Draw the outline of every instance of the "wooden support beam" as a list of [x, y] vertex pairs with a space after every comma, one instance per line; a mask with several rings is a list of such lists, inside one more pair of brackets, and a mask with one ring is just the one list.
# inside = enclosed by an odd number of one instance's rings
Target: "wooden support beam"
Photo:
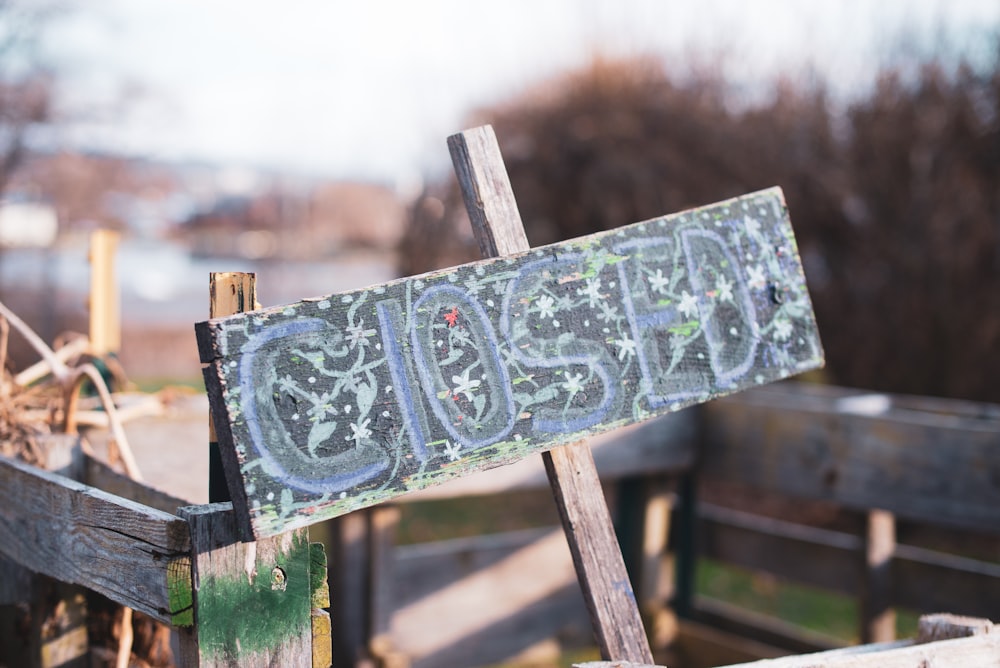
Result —
[[0, 457], [0, 552], [16, 563], [64, 582], [81, 585], [166, 623], [178, 623], [176, 616], [183, 611], [171, 594], [190, 587], [189, 573], [186, 567], [190, 543], [186, 524], [176, 517], [16, 461]]
[[[622, 557], [591, 452], [584, 441], [577, 444], [558, 447], [543, 453], [544, 461], [591, 618], [596, 638], [603, 658], [653, 663], [652, 656]], [[475, 234], [484, 256], [491, 257], [528, 251], [529, 246], [493, 129], [487, 126], [448, 137], [448, 144]]]

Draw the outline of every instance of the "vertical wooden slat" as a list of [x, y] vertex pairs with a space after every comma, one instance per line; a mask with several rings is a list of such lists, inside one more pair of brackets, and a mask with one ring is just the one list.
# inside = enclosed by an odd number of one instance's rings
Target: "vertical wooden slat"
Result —
[[333, 566], [331, 570], [331, 614], [334, 631], [333, 653], [334, 665], [354, 666], [367, 657], [366, 641], [369, 636], [367, 613], [368, 605], [369, 557], [367, 535], [367, 510], [360, 510], [337, 518], [329, 523], [333, 533], [334, 550], [332, 554]]
[[892, 579], [891, 566], [896, 544], [895, 517], [891, 512], [874, 508], [867, 513], [865, 540], [865, 563], [860, 634], [863, 643], [886, 642], [895, 639], [895, 612], [891, 606], [892, 588]]
[[[209, 293], [210, 299], [209, 318], [215, 318], [253, 310], [257, 307], [256, 288], [256, 278], [254, 273], [236, 272], [212, 272], [209, 279]], [[209, 503], [224, 503], [232, 500], [225, 477], [213, 418], [209, 415]]]
[[[545, 464], [601, 652], [604, 658], [652, 663], [652, 657], [590, 449], [585, 443], [559, 447], [542, 454]], [[448, 145], [474, 231], [484, 257], [492, 257], [525, 251], [530, 249], [495, 135], [491, 127], [485, 126], [448, 137]]]
[[390, 623], [393, 611], [392, 586], [395, 577], [394, 566], [395, 542], [401, 515], [399, 507], [389, 504], [377, 506], [370, 510], [368, 531], [370, 560], [369, 617], [369, 633], [368, 648], [373, 658], [381, 665], [396, 665], [400, 662], [392, 644]]

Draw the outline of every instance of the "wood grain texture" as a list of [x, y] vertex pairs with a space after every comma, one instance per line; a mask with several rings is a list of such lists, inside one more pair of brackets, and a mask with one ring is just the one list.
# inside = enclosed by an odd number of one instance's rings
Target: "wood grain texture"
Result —
[[88, 455], [83, 455], [82, 459], [83, 471], [82, 481], [86, 484], [112, 494], [173, 515], [181, 507], [191, 505], [190, 501], [182, 499], [152, 487], [147, 483], [137, 481], [116, 471], [103, 462]]
[[[543, 454], [543, 461], [558, 508], [578, 578], [590, 615], [595, 636], [603, 658], [652, 662], [652, 655], [603, 493], [593, 456], [585, 441], [555, 448]], [[483, 254], [488, 257], [529, 251], [529, 246], [498, 145], [491, 127], [483, 127], [467, 131], [449, 138], [449, 146], [469, 215]]]
[[195, 327], [208, 363], [206, 381], [227, 472], [238, 512], [255, 536], [271, 535], [522, 457], [822, 365], [822, 351], [781, 191], [773, 189], [695, 210], [533, 250], [359, 290], [202, 323]]
[[933, 666], [972, 668], [997, 668], [1000, 664], [1000, 634], [987, 634], [970, 637], [919, 644], [914, 644], [910, 641], [864, 645], [815, 654], [770, 659], [749, 663], [732, 665], [727, 668], [926, 668]]
[[23, 566], [65, 582], [84, 586], [165, 623], [170, 623], [176, 611], [170, 606], [170, 583], [176, 583], [175, 563], [186, 558], [190, 545], [187, 525], [176, 517], [102, 491], [6, 458], [0, 458], [0, 553]]
[[995, 533], [998, 527], [997, 510], [1000, 505], [1000, 452], [996, 445], [1000, 436], [1000, 421], [986, 413], [977, 418], [967, 413], [952, 414], [895, 406], [896, 397], [867, 393], [833, 394], [794, 384], [787, 387], [761, 388], [706, 405], [702, 475], [706, 478], [734, 481], [787, 496], [826, 500], [857, 510], [882, 509], [893, 513], [900, 519]]
[[312, 666], [312, 602], [313, 582], [310, 576], [311, 550], [306, 530], [302, 529], [269, 539], [248, 543], [240, 542], [231, 504], [209, 504], [184, 508], [179, 511], [190, 525], [192, 562], [194, 582], [195, 633], [183, 637], [182, 656], [185, 665], [205, 667], [239, 666], [250, 668], [273, 666]]

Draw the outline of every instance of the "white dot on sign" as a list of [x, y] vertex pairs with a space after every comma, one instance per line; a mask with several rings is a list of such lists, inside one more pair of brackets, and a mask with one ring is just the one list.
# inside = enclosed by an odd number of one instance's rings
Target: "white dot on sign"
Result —
[[387, 385], [385, 388], [385, 392], [388, 393], [389, 393], [393, 392], [393, 388], [394, 389], [392, 385]]
[[352, 409], [352, 405], [348, 404], [344, 406], [344, 412], [346, 413], [350, 413]]
[[387, 418], [390, 417], [390, 412], [388, 411], [383, 411], [382, 416]]
[[237, 366], [237, 362], [234, 360], [232, 361], [230, 361], [229, 365], [231, 368], [235, 368]]
[[610, 329], [606, 327], [602, 329], [602, 332], [606, 334], [610, 333]]
[[764, 377], [759, 374], [755, 376], [755, 381], [758, 385], [763, 383], [764, 381]]
[[585, 327], [589, 327], [590, 326], [590, 322], [588, 318], [587, 320], [584, 321], [584, 325]]
[[381, 343], [376, 343], [375, 347], [377, 351], [382, 349]]
[[613, 288], [616, 286], [616, 282], [614, 281], [609, 282], [609, 288]]
[[554, 327], [558, 328], [559, 327], [561, 326], [560, 322], [557, 320], [553, 319], [552, 323]]
[[317, 306], [319, 310], [326, 310], [330, 308], [332, 303], [328, 300], [323, 300], [319, 302], [318, 302]]
[[494, 301], [491, 299], [487, 299], [486, 303], [488, 307], [494, 307]]
[[738, 335], [738, 331], [736, 327], [732, 327], [729, 331], [731, 335], [736, 336]]
[[300, 416], [298, 413], [294, 413], [291, 417], [291, 419], [296, 420], [297, 420], [301, 417]]
[[440, 340], [436, 341], [437, 348], [438, 347], [443, 347], [444, 343], [444, 341], [443, 340]]
[[311, 376], [311, 377], [308, 378], [308, 382], [311, 383], [311, 384], [316, 382], [316, 378]]
[[271, 491], [267, 493], [266, 498], [268, 501], [272, 501], [274, 499], [274, 495], [273, 491]]
[[339, 496], [340, 499], [344, 499], [347, 497], [347, 493], [346, 491], [342, 491]]

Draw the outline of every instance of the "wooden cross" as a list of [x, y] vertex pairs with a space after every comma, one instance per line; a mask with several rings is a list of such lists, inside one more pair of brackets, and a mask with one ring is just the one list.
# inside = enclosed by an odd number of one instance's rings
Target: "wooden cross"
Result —
[[530, 250], [493, 131], [485, 126], [449, 138], [449, 146], [477, 238], [487, 260], [358, 290], [199, 323], [196, 330], [224, 468], [236, 512], [248, 538], [275, 535], [476, 471], [508, 463], [542, 451], [602, 654], [609, 659], [652, 662], [586, 437], [823, 365], [822, 349], [781, 190], [772, 189], [690, 211]]

